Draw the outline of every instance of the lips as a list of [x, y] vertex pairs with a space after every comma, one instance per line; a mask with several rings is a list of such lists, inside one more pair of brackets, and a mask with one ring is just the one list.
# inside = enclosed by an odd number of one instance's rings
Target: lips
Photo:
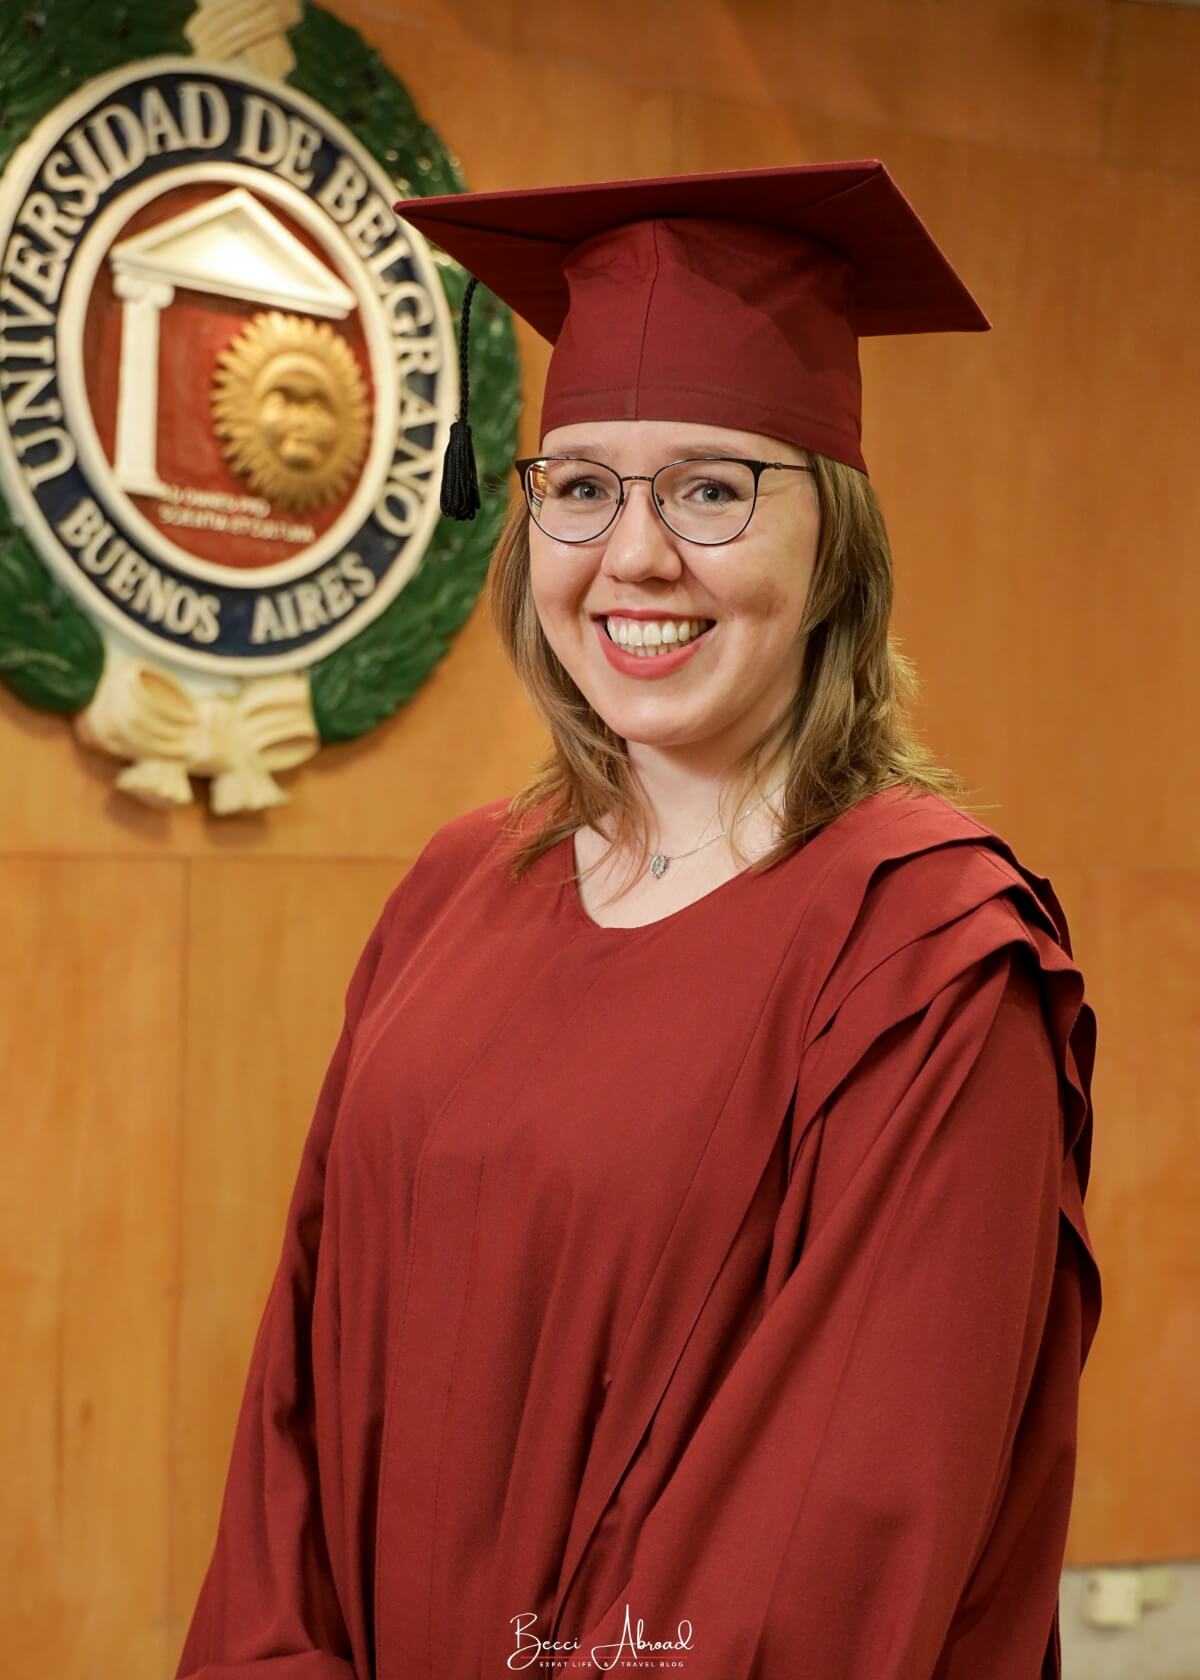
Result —
[[639, 622], [682, 622], [686, 620], [695, 620], [707, 622], [715, 622], [710, 615], [695, 613], [672, 613], [649, 611], [636, 611], [621, 609], [614, 609], [609, 612], [595, 612], [590, 615], [594, 621], [603, 621], [609, 618], [623, 618]]
[[609, 636], [605, 624], [597, 620], [596, 629], [599, 644], [608, 663], [616, 670], [628, 676], [640, 679], [660, 679], [669, 676], [704, 650], [717, 627], [715, 623], [689, 640], [665, 651], [660, 650], [652, 654], [643, 654], [632, 651]]

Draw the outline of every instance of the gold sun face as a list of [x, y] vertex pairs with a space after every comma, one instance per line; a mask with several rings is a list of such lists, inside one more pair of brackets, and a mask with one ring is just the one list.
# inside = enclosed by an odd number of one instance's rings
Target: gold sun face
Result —
[[218, 358], [212, 393], [213, 420], [231, 470], [272, 503], [294, 512], [325, 506], [340, 497], [364, 458], [368, 432], [368, 398], [361, 370], [350, 348], [326, 323], [275, 311], [256, 315]]

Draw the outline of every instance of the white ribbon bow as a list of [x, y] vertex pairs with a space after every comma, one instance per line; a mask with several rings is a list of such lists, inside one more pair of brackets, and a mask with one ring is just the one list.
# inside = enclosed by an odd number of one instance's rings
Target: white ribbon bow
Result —
[[108, 644], [104, 674], [91, 703], [74, 718], [76, 735], [87, 745], [135, 761], [114, 778], [119, 789], [154, 807], [181, 806], [193, 802], [190, 774], [211, 776], [210, 806], [217, 815], [287, 804], [289, 797], [269, 773], [293, 767], [313, 756], [321, 747], [306, 675], [289, 673], [248, 681], [234, 694], [191, 692], [165, 669], [143, 663]]

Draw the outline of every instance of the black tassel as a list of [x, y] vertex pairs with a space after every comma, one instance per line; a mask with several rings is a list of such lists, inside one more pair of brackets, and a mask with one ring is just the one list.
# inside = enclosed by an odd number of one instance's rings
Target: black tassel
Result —
[[468, 416], [469, 382], [468, 357], [468, 339], [470, 307], [478, 281], [473, 276], [466, 287], [462, 307], [460, 337], [460, 415], [452, 424], [444, 459], [441, 492], [441, 509], [444, 515], [459, 520], [473, 519], [480, 506], [477, 471]]

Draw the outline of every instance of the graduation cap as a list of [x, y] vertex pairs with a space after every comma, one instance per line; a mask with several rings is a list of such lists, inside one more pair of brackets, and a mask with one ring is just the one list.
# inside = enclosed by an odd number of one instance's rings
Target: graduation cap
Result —
[[546, 381], [539, 434], [582, 420], [649, 419], [705, 422], [761, 433], [831, 457], [863, 471], [858, 339], [867, 335], [987, 330], [991, 325], [881, 161], [869, 159], [649, 179], [400, 200], [394, 210], [471, 272], [462, 310], [460, 415], [452, 427], [443, 477], [442, 511], [458, 519], [472, 518], [480, 503], [468, 419], [467, 343], [470, 303], [481, 282], [554, 345]]

